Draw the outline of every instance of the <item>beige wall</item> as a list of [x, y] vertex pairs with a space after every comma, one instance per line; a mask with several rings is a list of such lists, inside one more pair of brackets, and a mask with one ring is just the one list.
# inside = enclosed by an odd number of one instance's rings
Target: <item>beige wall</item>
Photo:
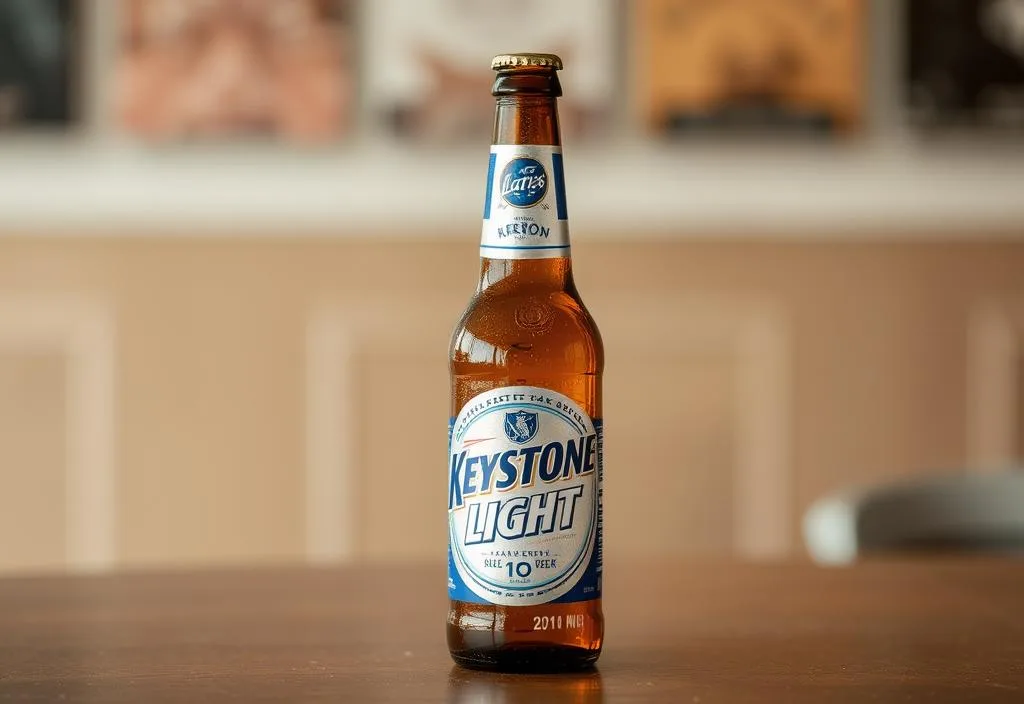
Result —
[[[0, 241], [0, 569], [21, 569], [351, 559], [443, 559], [447, 335], [474, 285], [477, 252], [471, 238], [409, 243], [338, 240], [58, 239], [35, 237]], [[989, 466], [1021, 452], [1020, 343], [1024, 334], [1024, 243], [578, 243], [577, 281], [607, 341], [607, 549], [610, 556], [640, 553], [768, 556], [798, 554], [800, 513], [820, 493], [979, 462]]]

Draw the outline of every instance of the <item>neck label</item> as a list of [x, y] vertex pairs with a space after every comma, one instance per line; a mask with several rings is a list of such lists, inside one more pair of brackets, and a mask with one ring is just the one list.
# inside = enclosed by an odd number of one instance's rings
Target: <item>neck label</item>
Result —
[[491, 259], [533, 259], [567, 257], [570, 251], [561, 147], [538, 145], [492, 145], [490, 154], [480, 254]]

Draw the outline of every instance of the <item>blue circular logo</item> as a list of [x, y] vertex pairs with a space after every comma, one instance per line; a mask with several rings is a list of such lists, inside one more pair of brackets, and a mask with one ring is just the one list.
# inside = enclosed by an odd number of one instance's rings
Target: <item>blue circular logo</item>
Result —
[[500, 183], [502, 198], [510, 205], [517, 208], [527, 208], [535, 205], [544, 198], [547, 188], [547, 176], [543, 165], [537, 160], [527, 157], [517, 157], [508, 162], [502, 173]]

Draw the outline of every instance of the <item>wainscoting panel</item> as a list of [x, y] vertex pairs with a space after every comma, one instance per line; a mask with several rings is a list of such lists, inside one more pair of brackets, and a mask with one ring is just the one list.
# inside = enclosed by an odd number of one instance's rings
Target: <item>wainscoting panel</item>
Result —
[[[303, 562], [443, 560], [448, 337], [475, 284], [477, 257], [473, 236], [401, 239], [161, 237], [125, 238], [6, 237], [0, 240], [0, 570], [13, 572]], [[949, 471], [982, 471], [1014, 461], [1021, 455], [1024, 243], [1003, 241], [665, 241], [655, 237], [627, 242], [577, 240], [576, 280], [603, 333], [607, 354], [605, 382], [607, 557], [691, 555], [769, 559], [801, 556], [798, 525], [805, 507], [824, 493]]]

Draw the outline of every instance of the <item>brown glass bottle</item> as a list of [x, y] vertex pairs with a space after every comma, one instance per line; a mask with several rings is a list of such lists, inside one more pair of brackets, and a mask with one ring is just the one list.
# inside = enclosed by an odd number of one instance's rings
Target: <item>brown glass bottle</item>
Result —
[[[461, 440], [478, 444], [480, 460], [465, 459], [475, 448], [459, 453], [460, 445], [451, 445], [449, 476], [449, 611], [446, 636], [453, 659], [463, 666], [514, 671], [556, 671], [591, 667], [601, 651], [604, 627], [600, 596], [601, 568], [601, 384], [603, 349], [598, 329], [581, 300], [573, 280], [561, 172], [561, 145], [556, 100], [562, 93], [556, 72], [562, 63], [552, 55], [518, 54], [495, 58], [497, 77], [492, 91], [497, 103], [478, 288], [455, 330], [450, 349], [451, 407], [455, 436], [473, 414], [503, 416], [506, 427], [491, 426], [492, 433], [469, 431]], [[500, 537], [534, 529], [537, 534], [507, 541], [490, 553], [478, 544], [473, 569], [494, 577], [498, 598], [480, 597], [453, 587], [453, 551], [465, 546], [474, 527], [488, 525]], [[474, 508], [476, 520], [462, 519], [469, 529], [453, 522], [453, 509], [471, 493], [494, 505], [495, 520], [488, 524], [486, 503]], [[563, 576], [578, 544], [577, 554], [590, 554], [586, 573]], [[532, 585], [545, 589], [561, 578], [569, 594], [547, 600]], [[552, 442], [522, 439], [554, 432]], [[472, 541], [486, 541], [488, 528], [482, 528]], [[561, 508], [556, 518], [544, 512], [544, 506]], [[512, 495], [521, 496], [516, 508], [507, 507]], [[514, 592], [526, 605], [508, 603]], [[518, 483], [507, 489], [514, 472], [519, 471]]]

